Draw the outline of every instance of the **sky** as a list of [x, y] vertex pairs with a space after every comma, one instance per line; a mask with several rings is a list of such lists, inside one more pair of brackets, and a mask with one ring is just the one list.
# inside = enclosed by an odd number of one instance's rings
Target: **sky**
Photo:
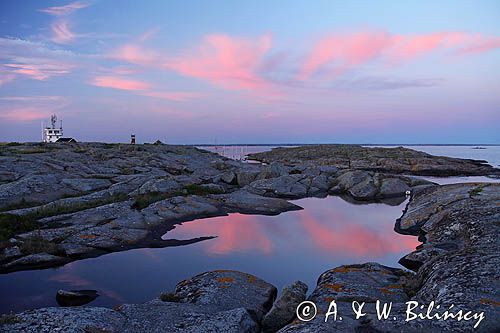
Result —
[[63, 120], [64, 134], [80, 141], [128, 142], [132, 133], [142, 142], [160, 141], [174, 144], [219, 143], [500, 143], [500, 1], [320, 1], [229, 1], [97, 0], [81, 1], [1, 0], [0, 5], [0, 141], [40, 141], [42, 122], [48, 123], [51, 113]]

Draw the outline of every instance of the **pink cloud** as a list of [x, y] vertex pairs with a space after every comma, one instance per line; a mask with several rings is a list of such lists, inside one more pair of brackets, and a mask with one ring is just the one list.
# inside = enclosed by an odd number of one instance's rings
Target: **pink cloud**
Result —
[[309, 77], [321, 67], [331, 63], [337, 64], [337, 71], [343, 71], [348, 68], [374, 59], [380, 55], [384, 49], [394, 44], [395, 40], [390, 34], [383, 32], [363, 32], [353, 34], [328, 36], [319, 41], [314, 47], [307, 58], [302, 68], [300, 77], [303, 79]]
[[201, 97], [201, 94], [193, 92], [184, 92], [180, 91], [176, 92], [177, 91], [167, 92], [156, 91], [152, 91], [150, 92], [144, 92], [140, 94], [143, 96], [152, 97], [162, 99], [174, 101], [181, 102]]
[[39, 107], [35, 106], [30, 106], [28, 107], [11, 108], [6, 110], [0, 110], [0, 119], [8, 121], [17, 122], [21, 122], [37, 120], [47, 118], [51, 114], [51, 110], [44, 110]]
[[227, 89], [263, 89], [269, 87], [269, 84], [256, 73], [266, 53], [271, 49], [272, 43], [272, 38], [268, 34], [254, 40], [250, 39], [235, 38], [225, 35], [210, 35], [205, 37], [199, 46], [177, 57], [169, 59], [164, 63], [164, 67], [175, 71], [183, 75], [206, 80], [214, 84], [222, 86]]
[[142, 81], [127, 79], [119, 77], [113, 76], [96, 76], [90, 83], [95, 86], [124, 90], [135, 91], [141, 91], [149, 89], [151, 86], [150, 84]]
[[[72, 66], [67, 64], [49, 64], [51, 63], [43, 64], [37, 63], [37, 61], [33, 61], [33, 63], [9, 63], [3, 64], [4, 70], [12, 74], [21, 75], [29, 77], [29, 78], [42, 81], [54, 76], [63, 75], [69, 73]], [[31, 59], [26, 59], [24, 60], [28, 61]]]
[[89, 6], [90, 5], [89, 3], [81, 2], [75, 2], [62, 6], [57, 6], [41, 9], [38, 11], [42, 12], [55, 16], [64, 16], [72, 13], [76, 11], [77, 10], [85, 8]]
[[481, 35], [458, 32], [439, 32], [426, 34], [408, 35], [391, 34], [386, 32], [362, 32], [358, 33], [336, 34], [325, 37], [318, 41], [306, 58], [301, 68], [299, 79], [304, 80], [321, 70], [323, 74], [328, 74], [333, 77], [342, 74], [348, 70], [367, 64], [381, 58], [393, 62], [399, 63], [412, 60], [438, 50], [454, 50], [461, 49], [461, 53], [476, 53], [485, 52], [500, 47], [500, 39], [496, 37], [485, 37]]
[[142, 46], [138, 44], [126, 44], [111, 54], [110, 57], [119, 60], [127, 62], [134, 64], [145, 66], [160, 66], [160, 62], [158, 53], [154, 51], [147, 49]]
[[479, 36], [472, 42], [469, 45], [462, 48], [457, 52], [460, 54], [474, 54], [486, 52], [496, 49], [500, 48], [500, 37], [485, 37]]
[[67, 21], [63, 20], [58, 20], [60, 21], [56, 21], [51, 25], [52, 33], [52, 41], [56, 43], [63, 44], [69, 43], [69, 42], [73, 41], [76, 37], [76, 36], [70, 29], [69, 24]]

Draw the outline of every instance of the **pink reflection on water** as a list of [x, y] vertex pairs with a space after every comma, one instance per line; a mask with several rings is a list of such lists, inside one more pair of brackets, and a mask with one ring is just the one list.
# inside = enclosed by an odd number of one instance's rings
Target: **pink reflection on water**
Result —
[[200, 235], [209, 236], [216, 235], [217, 238], [205, 243], [205, 249], [208, 254], [227, 254], [236, 251], [257, 251], [266, 254], [271, 254], [273, 249], [273, 245], [261, 223], [258, 223], [261, 217], [252, 215], [231, 214], [228, 216], [204, 219], [192, 222], [189, 222], [175, 228], [173, 232], [169, 232], [165, 238], [175, 238], [182, 239], [198, 237]]
[[202, 247], [207, 254], [228, 255], [234, 252], [245, 252], [260, 253], [268, 255], [280, 252], [295, 253], [306, 251], [332, 255], [365, 258], [381, 257], [392, 254], [405, 253], [412, 251], [419, 243], [416, 237], [399, 235], [393, 231], [395, 220], [399, 217], [402, 206], [390, 206], [381, 204], [363, 205], [352, 205], [337, 197], [330, 197], [325, 199], [319, 199], [311, 198], [299, 200], [295, 202], [306, 209], [301, 211], [289, 212], [274, 217], [253, 215], [231, 214], [229, 216], [203, 219], [182, 224], [164, 236], [165, 239], [185, 239], [203, 236], [217, 236], [217, 238], [200, 243]]

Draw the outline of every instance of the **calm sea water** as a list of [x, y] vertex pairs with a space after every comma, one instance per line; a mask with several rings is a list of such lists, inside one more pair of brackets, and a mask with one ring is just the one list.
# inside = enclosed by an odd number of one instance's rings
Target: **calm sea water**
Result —
[[[217, 236], [212, 239], [189, 245], [159, 249], [137, 249], [74, 262], [59, 268], [18, 272], [0, 275], [0, 313], [49, 306], [57, 306], [55, 295], [58, 289], [96, 289], [102, 295], [89, 305], [96, 306], [112, 306], [126, 302], [143, 302], [153, 298], [165, 291], [172, 291], [178, 281], [208, 270], [221, 269], [236, 269], [256, 275], [280, 288], [298, 279], [305, 282], [313, 289], [320, 273], [339, 265], [375, 261], [389, 266], [400, 267], [397, 262], [403, 255], [411, 251], [419, 244], [415, 237], [400, 235], [393, 231], [394, 222], [401, 214], [405, 203], [391, 206], [386, 204], [351, 204], [338, 197], [328, 197], [323, 199], [309, 198], [293, 201], [305, 210], [284, 213], [273, 217], [265, 216], [234, 214], [224, 217], [209, 218], [183, 223], [163, 236], [164, 239], [187, 239], [203, 236]], [[436, 154], [459, 157], [483, 159], [495, 164], [500, 161], [500, 147], [489, 147], [485, 150], [474, 150], [469, 147], [416, 147], [421, 150]], [[234, 158], [239, 158], [236, 152], [253, 152], [270, 147], [233, 147]]]

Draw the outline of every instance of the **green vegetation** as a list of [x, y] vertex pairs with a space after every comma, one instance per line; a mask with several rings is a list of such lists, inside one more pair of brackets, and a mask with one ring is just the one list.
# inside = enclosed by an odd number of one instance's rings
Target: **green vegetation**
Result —
[[11, 313], [12, 314], [8, 314], [0, 315], [0, 325], [16, 324], [17, 323], [21, 322], [21, 320], [15, 314]]
[[38, 148], [33, 148], [31, 149], [15, 150], [15, 153], [20, 154], [31, 154], [46, 153], [51, 151], [50, 149]]
[[[126, 194], [121, 193], [101, 199], [75, 203], [56, 204], [48, 205], [42, 207], [24, 215], [5, 214], [7, 213], [0, 214], [0, 242], [7, 240], [18, 234], [35, 230], [40, 228], [40, 226], [37, 222], [37, 220], [48, 217], [58, 215], [72, 213], [116, 202], [124, 201], [129, 198]], [[44, 228], [49, 228], [53, 226], [45, 225]]]
[[485, 186], [484, 184], [481, 184], [476, 187], [470, 190], [469, 192], [469, 196], [472, 197], [480, 194], [483, 190]]
[[3, 242], [8, 240], [17, 234], [18, 234], [35, 230], [38, 226], [36, 220], [30, 217], [10, 214], [0, 214], [0, 241]]
[[27, 201], [23, 198], [19, 203], [7, 205], [0, 208], [0, 212], [3, 212], [12, 210], [28, 208], [33, 207], [40, 205], [40, 203], [38, 202], [33, 202]]
[[64, 251], [60, 247], [58, 244], [48, 241], [38, 236], [37, 236], [24, 240], [22, 244], [21, 242], [20, 249], [23, 254], [43, 253], [43, 252], [54, 255], [65, 255]]
[[200, 185], [195, 184], [191, 184], [185, 186], [183, 190], [179, 191], [169, 192], [150, 192], [138, 195], [134, 198], [135, 200], [132, 206], [132, 208], [140, 210], [147, 207], [153, 203], [170, 198], [177, 196], [197, 195], [202, 196], [213, 194], [221, 194], [222, 192], [205, 187]]
[[134, 203], [132, 204], [132, 208], [139, 210], [140, 210], [147, 207], [153, 203], [156, 202], [166, 199], [170, 197], [175, 196], [170, 193], [153, 192], [149, 192], [147, 193], [141, 194], [136, 196], [135, 199]]
[[7, 146], [18, 146], [22, 145], [22, 143], [16, 142], [10, 142], [4, 145]]
[[166, 302], [178, 302], [180, 301], [180, 297], [177, 296], [173, 293], [161, 293], [159, 297], [161, 301]]
[[200, 195], [200, 196], [212, 194], [221, 194], [222, 192], [208, 188], [200, 185], [192, 184], [188, 185], [184, 188], [188, 195]]

